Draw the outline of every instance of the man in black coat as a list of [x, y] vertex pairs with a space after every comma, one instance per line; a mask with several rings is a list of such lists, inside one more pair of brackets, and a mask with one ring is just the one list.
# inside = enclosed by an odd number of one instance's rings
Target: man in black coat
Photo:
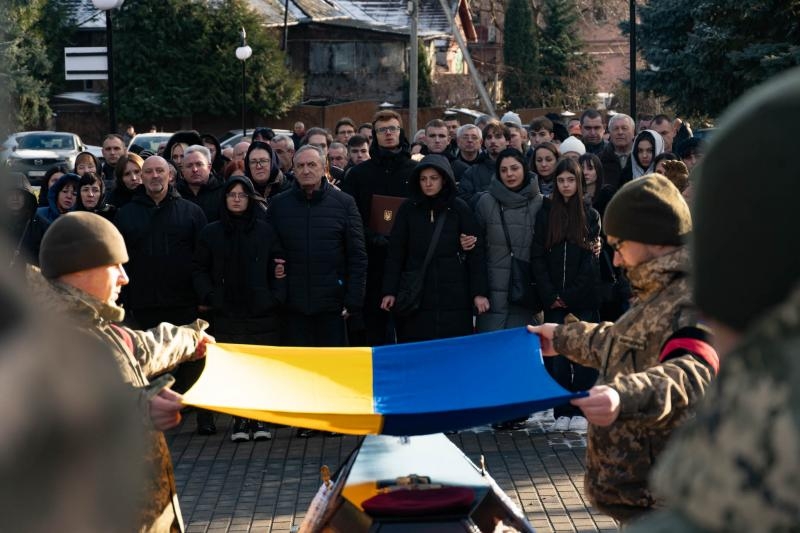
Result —
[[604, 175], [604, 183], [612, 185], [616, 190], [632, 179], [632, 173], [631, 152], [635, 135], [635, 123], [630, 116], [623, 114], [616, 114], [609, 121], [610, 141], [599, 156], [603, 165]]
[[286, 307], [283, 344], [296, 346], [347, 346], [346, 322], [352, 313], [359, 313], [363, 305], [367, 262], [361, 219], [353, 199], [333, 186], [324, 178], [326, 162], [322, 150], [312, 145], [305, 145], [297, 151], [294, 158], [294, 168], [296, 179], [291, 188], [274, 198], [267, 213], [267, 218], [274, 228], [285, 254], [287, 283]]
[[[136, 191], [131, 201], [118, 211], [114, 222], [124, 238], [130, 259], [126, 267], [131, 279], [122, 297], [130, 318], [139, 329], [150, 329], [162, 322], [182, 324], [189, 323], [198, 318], [198, 303], [192, 282], [191, 268], [198, 235], [207, 222], [202, 209], [191, 202], [180, 197], [169, 185], [169, 165], [161, 156], [152, 156], [144, 161], [141, 177], [143, 183]], [[176, 381], [174, 390], [184, 392], [194, 383], [202, 371], [204, 360], [183, 363], [175, 373]], [[211, 434], [216, 431], [211, 415], [198, 416], [198, 433]]]
[[202, 209], [208, 222], [213, 222], [219, 220], [222, 206], [224, 191], [223, 184], [212, 172], [211, 155], [209, 149], [201, 145], [193, 145], [186, 148], [181, 168], [181, 177], [177, 180], [176, 189], [181, 197], [195, 204]]
[[366, 329], [366, 338], [362, 340], [369, 346], [383, 345], [393, 341], [394, 334], [388, 330], [389, 314], [379, 308], [382, 298], [383, 270], [387, 255], [388, 234], [377, 231], [369, 227], [373, 199], [373, 195], [407, 198], [409, 194], [408, 181], [416, 164], [410, 157], [409, 144], [402, 130], [402, 118], [393, 110], [381, 110], [373, 118], [373, 127], [374, 135], [370, 149], [370, 159], [350, 169], [347, 179], [343, 185], [343, 190], [353, 196], [363, 222], [369, 261], [366, 292], [363, 317]]

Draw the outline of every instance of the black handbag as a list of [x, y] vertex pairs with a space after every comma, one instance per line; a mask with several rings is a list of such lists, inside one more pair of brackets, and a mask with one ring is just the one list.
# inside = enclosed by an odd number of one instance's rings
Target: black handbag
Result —
[[405, 271], [401, 273], [394, 305], [391, 310], [397, 317], [406, 317], [415, 313], [419, 308], [421, 304], [425, 274], [437, 244], [448, 212], [444, 211], [438, 220], [421, 269]]
[[508, 296], [509, 303], [523, 307], [529, 310], [534, 314], [540, 312], [543, 308], [532, 271], [532, 266], [530, 262], [516, 257], [511, 244], [510, 238], [504, 216], [504, 208], [500, 205], [500, 214], [501, 222], [507, 245], [511, 254], [510, 276]]
[[596, 292], [599, 304], [628, 300], [624, 293], [623, 283], [615, 273], [615, 270], [606, 250], [602, 249], [599, 260], [599, 280], [596, 286]]

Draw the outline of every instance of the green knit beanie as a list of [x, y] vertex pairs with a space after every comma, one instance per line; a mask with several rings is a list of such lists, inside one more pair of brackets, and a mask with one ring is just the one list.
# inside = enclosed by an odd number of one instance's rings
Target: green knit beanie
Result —
[[100, 216], [89, 212], [71, 212], [58, 217], [47, 230], [41, 242], [39, 259], [42, 273], [46, 278], [57, 278], [62, 275], [98, 267], [125, 263], [129, 260], [123, 237], [112, 223]]
[[627, 183], [613, 196], [606, 209], [603, 223], [606, 235], [611, 235], [619, 239], [657, 245], [680, 245], [685, 243], [687, 237], [692, 230], [692, 221], [688, 206], [678, 189], [666, 178], [658, 174], [650, 174]]
[[[693, 182], [696, 186], [693, 208], [696, 223], [691, 245], [693, 261], [693, 290], [696, 303], [705, 314], [739, 331], [744, 331], [749, 323], [785, 299], [800, 279], [800, 234], [794, 220], [800, 196], [800, 173], [798, 169], [796, 124], [800, 121], [800, 69], [795, 68], [758, 87], [733, 103], [719, 121], [720, 126], [711, 138], [703, 160], [693, 173]], [[755, 127], [760, 133], [749, 135]]]

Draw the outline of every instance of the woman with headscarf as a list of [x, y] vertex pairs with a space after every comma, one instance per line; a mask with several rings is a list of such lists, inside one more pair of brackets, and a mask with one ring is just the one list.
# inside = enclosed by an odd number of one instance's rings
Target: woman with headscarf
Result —
[[664, 151], [664, 144], [662, 136], [657, 132], [653, 130], [644, 130], [638, 134], [634, 140], [631, 153], [632, 171], [632, 178], [635, 179], [654, 172], [655, 164], [655, 158]]
[[[224, 206], [219, 220], [208, 225], [201, 231], [193, 260], [193, 283], [201, 305], [209, 313], [212, 332], [219, 342], [264, 345], [278, 345], [280, 341], [279, 307], [285, 296], [283, 255], [273, 228], [258, 215], [256, 202], [259, 198], [250, 180], [242, 176], [232, 176], [225, 185]], [[266, 440], [272, 438], [266, 423], [235, 417], [231, 439], [235, 442], [250, 440], [250, 431], [255, 440]]]
[[269, 143], [255, 140], [249, 147], [246, 153], [244, 162], [245, 168], [245, 175], [250, 178], [256, 191], [266, 202], [267, 206], [275, 195], [289, 189], [290, 184], [286, 179], [279, 167], [279, 163]]
[[79, 184], [79, 192], [75, 207], [75, 211], [85, 211], [92, 212], [101, 216], [112, 222], [117, 209], [114, 205], [109, 204], [104, 202], [105, 194], [105, 182], [94, 173], [88, 172], [81, 177]]

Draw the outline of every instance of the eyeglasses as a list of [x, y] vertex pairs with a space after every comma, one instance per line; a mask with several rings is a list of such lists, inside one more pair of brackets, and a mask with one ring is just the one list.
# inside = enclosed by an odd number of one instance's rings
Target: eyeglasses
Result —
[[244, 200], [242, 199], [248, 198], [248, 194], [247, 193], [239, 192], [230, 192], [226, 194], [226, 198]]
[[270, 165], [271, 161], [268, 159], [259, 159], [255, 160], [250, 160], [250, 166], [257, 167], [265, 167]]
[[608, 241], [609, 246], [616, 252], [619, 252], [622, 245], [625, 241], [624, 239], [620, 239], [615, 241], [614, 242]]
[[396, 126], [387, 126], [383, 127], [379, 127], [374, 130], [379, 134], [394, 133], [396, 133], [400, 131], [400, 127]]

